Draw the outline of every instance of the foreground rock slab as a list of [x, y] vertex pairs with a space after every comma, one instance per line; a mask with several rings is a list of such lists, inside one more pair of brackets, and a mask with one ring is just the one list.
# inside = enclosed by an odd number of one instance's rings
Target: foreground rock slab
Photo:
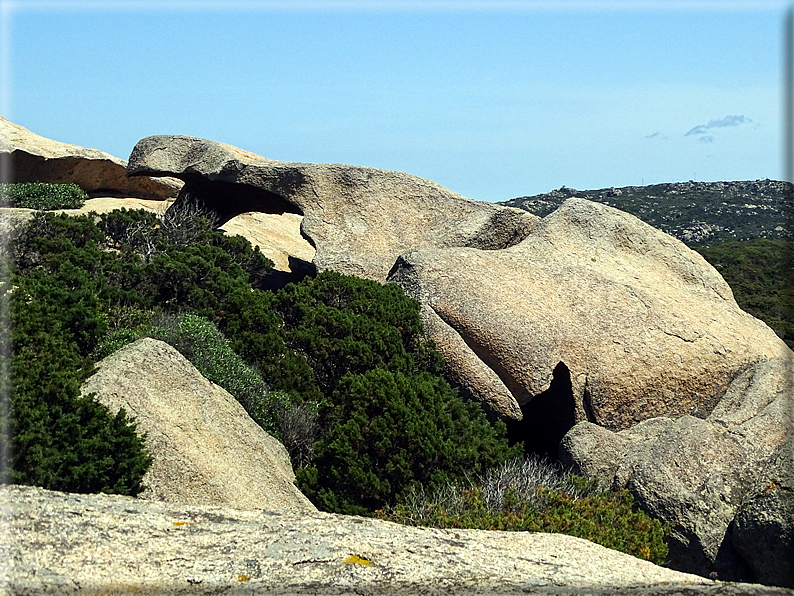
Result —
[[147, 433], [146, 446], [155, 460], [142, 481], [148, 488], [139, 495], [143, 498], [179, 503], [223, 505], [241, 508], [257, 508], [278, 511], [310, 512], [317, 510], [294, 484], [295, 478], [286, 448], [254, 422], [236, 399], [220, 387], [207, 380], [176, 349], [161, 341], [145, 338], [126, 346], [98, 363], [98, 371], [85, 382], [81, 389], [84, 394], [92, 394], [115, 415], [122, 407], [136, 419], [138, 432]]
[[85, 495], [54, 492], [33, 487], [0, 486], [0, 521], [5, 529], [0, 558], [0, 584], [6, 594], [320, 594], [648, 594], [789, 594], [793, 591], [745, 584], [724, 584], [666, 569], [580, 539], [563, 535], [414, 528], [377, 520], [320, 513], [302, 515], [149, 502], [115, 495]]
[[11, 182], [27, 182], [74, 183], [90, 194], [115, 193], [121, 196], [160, 200], [176, 197], [182, 185], [182, 181], [172, 178], [155, 179], [150, 177], [130, 178], [126, 176], [126, 162], [105, 152], [49, 139], [36, 134], [0, 116], [0, 158], [6, 167]]
[[416, 248], [464, 246], [482, 249], [498, 249], [513, 245], [527, 235], [539, 218], [526, 211], [468, 199], [431, 181], [405, 173], [350, 165], [298, 163], [271, 160], [224, 143], [178, 135], [149, 136], [138, 142], [131, 153], [127, 171], [130, 176], [175, 176], [186, 182], [175, 206], [197, 200], [218, 215], [220, 224], [243, 212], [295, 213], [304, 215], [300, 230], [316, 249], [313, 261], [318, 271], [329, 269], [384, 282], [399, 253]]

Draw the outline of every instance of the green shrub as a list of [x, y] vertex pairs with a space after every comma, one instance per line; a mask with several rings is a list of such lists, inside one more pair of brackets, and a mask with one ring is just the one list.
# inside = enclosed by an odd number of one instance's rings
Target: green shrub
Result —
[[[494, 478], [505, 478], [505, 469], [487, 475], [491, 483], [449, 484], [432, 491], [414, 488], [400, 504], [375, 512], [379, 518], [410, 525], [446, 528], [463, 528], [510, 531], [552, 532], [576, 536], [661, 565], [665, 562], [668, 552], [666, 538], [670, 530], [668, 526], [637, 509], [629, 491], [600, 491], [592, 481], [566, 473], [549, 463], [530, 460], [529, 467], [536, 471], [522, 478], [516, 477], [498, 487], [498, 498], [494, 498]], [[521, 466], [512, 461], [507, 467], [514, 471]]]
[[324, 395], [330, 395], [344, 375], [351, 373], [360, 374], [376, 368], [383, 368], [408, 374], [422, 370], [438, 372], [440, 363], [435, 352], [424, 342], [418, 302], [407, 297], [396, 284], [383, 284], [330, 271], [325, 271], [314, 278], [307, 278], [297, 284], [290, 284], [276, 293], [275, 307], [284, 320], [285, 340], [288, 346], [305, 357], [314, 372], [316, 382]]
[[[202, 220], [191, 223], [188, 231], [172, 229], [170, 222], [147, 213], [121, 210], [105, 214], [74, 218], [38, 213], [14, 246], [14, 268], [31, 288], [43, 280], [57, 280], [37, 303], [53, 321], [41, 326], [73, 350], [73, 360], [55, 366], [54, 371], [81, 371], [70, 381], [73, 385], [86, 375], [93, 361], [145, 333], [166, 340], [185, 354], [203, 374], [235, 395], [261, 425], [286, 443], [304, 488], [324, 508], [336, 511], [365, 512], [397, 500], [408, 487], [421, 483], [436, 486], [497, 464], [517, 452], [506, 444], [504, 424], [490, 424], [478, 404], [464, 401], [439, 375], [441, 358], [423, 338], [418, 303], [407, 298], [398, 287], [326, 272], [273, 293], [255, 289], [270, 263], [244, 239], [227, 238]], [[46, 433], [30, 437], [31, 453], [50, 441]], [[137, 457], [134, 445], [130, 445], [118, 458]]]
[[104, 332], [104, 326], [91, 285], [81, 272], [67, 263], [59, 270], [60, 276], [46, 274], [39, 270], [26, 277], [13, 276], [14, 289], [9, 296], [11, 355], [9, 368], [11, 380], [7, 433], [3, 437], [3, 450], [10, 453], [9, 469], [3, 471], [3, 480], [18, 484], [31, 484], [54, 490], [77, 492], [102, 492], [136, 495], [143, 489], [142, 478], [152, 461], [144, 446], [144, 437], [137, 436], [135, 422], [130, 420], [123, 409], [113, 416], [91, 396], [80, 396], [80, 385], [92, 371], [92, 361], [87, 356], [88, 350]]
[[0, 206], [7, 207], [26, 208], [40, 210], [75, 209], [82, 208], [89, 196], [77, 184], [54, 184], [42, 182], [29, 182], [27, 183], [20, 183], [0, 184]]
[[377, 368], [359, 375], [351, 373], [345, 375], [328, 401], [320, 405], [320, 417], [328, 425], [326, 433], [315, 445], [312, 466], [296, 471], [300, 488], [322, 510], [349, 514], [366, 514], [396, 501], [412, 486], [419, 483], [433, 487], [474, 474], [516, 455], [517, 451], [508, 447], [504, 424], [490, 424], [478, 403], [466, 402], [440, 377], [422, 371], [412, 376]]
[[127, 328], [112, 330], [99, 343], [95, 349], [91, 352], [91, 359], [95, 361], [99, 361], [114, 353], [129, 344], [141, 338], [143, 332]]

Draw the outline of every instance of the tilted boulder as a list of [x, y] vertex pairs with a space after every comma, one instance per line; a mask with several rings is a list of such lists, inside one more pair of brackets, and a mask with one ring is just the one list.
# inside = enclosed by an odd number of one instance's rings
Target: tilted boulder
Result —
[[11, 594], [194, 594], [345, 595], [366, 594], [393, 595], [424, 594], [449, 595], [500, 594], [574, 595], [693, 596], [792, 596], [792, 590], [755, 585], [722, 583], [666, 569], [579, 538], [556, 534], [407, 527], [380, 520], [316, 512], [304, 514], [242, 510], [224, 507], [193, 506], [143, 501], [116, 495], [86, 495], [55, 492], [33, 487], [0, 486], [0, 520], [5, 540], [0, 540], [0, 585]]
[[295, 163], [270, 160], [227, 144], [185, 136], [162, 135], [145, 138], [138, 142], [130, 156], [128, 171], [129, 176], [175, 176], [186, 182], [174, 208], [185, 202], [199, 201], [218, 216], [220, 224], [243, 212], [302, 213], [301, 232], [317, 250], [313, 262], [319, 272], [326, 269], [384, 282], [399, 253], [417, 248], [465, 246], [486, 249], [504, 248], [522, 240], [539, 219], [525, 211], [468, 199], [433, 182], [405, 173], [350, 165]]
[[704, 420], [690, 416], [651, 419], [617, 433], [588, 422], [580, 422], [566, 434], [560, 445], [560, 460], [587, 476], [599, 478], [614, 489], [628, 488], [645, 511], [672, 524], [673, 528], [670, 544], [671, 567], [703, 575], [716, 572], [720, 579], [754, 581], [789, 586], [792, 555], [792, 522], [783, 518], [792, 511], [792, 501], [785, 487], [791, 483], [790, 453], [780, 446], [790, 445], [794, 434], [794, 362], [789, 358], [758, 363], [738, 375], [716, 408]]
[[174, 503], [222, 505], [244, 509], [260, 508], [275, 511], [311, 512], [317, 510], [294, 485], [294, 474], [286, 449], [251, 419], [241, 405], [229, 393], [206, 379], [174, 348], [158, 340], [143, 338], [103, 359], [98, 365], [99, 370], [83, 384], [82, 393], [91, 393], [115, 415], [121, 407], [136, 419], [138, 432], [146, 432], [146, 446], [155, 460], [142, 481], [148, 488], [138, 496], [142, 498]]
[[569, 397], [559, 407], [569, 409], [568, 424], [557, 439], [575, 422], [588, 420], [611, 430], [623, 430], [652, 417], [708, 416], [739, 372], [759, 360], [789, 357], [792, 353], [767, 325], [739, 309], [726, 282], [702, 257], [677, 240], [630, 215], [599, 203], [573, 198], [541, 220], [527, 238], [510, 248], [494, 251], [459, 248], [413, 250], [401, 256], [389, 278], [433, 312], [425, 318], [435, 318], [436, 335], [448, 361], [469, 377], [476, 358], [496, 375], [520, 405], [530, 404], [555, 385]]
[[29, 182], [74, 183], [91, 195], [134, 197], [162, 200], [176, 197], [182, 185], [181, 181], [172, 178], [156, 179], [150, 177], [128, 178], [126, 174], [126, 162], [105, 152], [56, 141], [38, 135], [0, 116], [0, 161], [8, 182]]

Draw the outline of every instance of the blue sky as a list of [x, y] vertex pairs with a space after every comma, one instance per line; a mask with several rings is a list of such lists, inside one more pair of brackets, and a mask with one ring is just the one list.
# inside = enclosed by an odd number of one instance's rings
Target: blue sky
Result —
[[433, 180], [470, 198], [494, 202], [562, 187], [586, 189], [690, 180], [782, 179], [782, 31], [787, 2], [608, 2], [458, 1], [168, 2], [0, 0], [2, 71], [0, 113], [12, 121], [51, 139], [101, 149], [126, 160], [136, 141], [152, 134], [185, 134], [229, 143], [269, 158], [287, 161], [345, 163], [403, 171]]

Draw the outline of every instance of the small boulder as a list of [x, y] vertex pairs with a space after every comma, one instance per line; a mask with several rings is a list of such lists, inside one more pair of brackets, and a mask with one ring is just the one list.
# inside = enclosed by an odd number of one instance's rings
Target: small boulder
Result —
[[293, 275], [282, 277], [297, 281], [302, 275], [312, 271], [311, 263], [316, 250], [300, 233], [302, 217], [296, 214], [287, 213], [280, 215], [250, 212], [241, 214], [224, 223], [222, 230], [231, 235], [239, 235], [250, 241], [253, 246], [259, 246], [262, 253], [273, 261], [275, 270]]
[[483, 249], [500, 249], [523, 240], [539, 219], [525, 211], [468, 199], [431, 181], [405, 173], [350, 165], [295, 163], [267, 159], [230, 145], [186, 136], [160, 135], [141, 139], [132, 151], [128, 166], [129, 176], [176, 176], [186, 183], [174, 207], [186, 202], [198, 201], [218, 215], [220, 224], [243, 212], [302, 214], [301, 232], [316, 249], [313, 262], [319, 272], [327, 269], [384, 282], [399, 253], [415, 248], [465, 246]]
[[38, 135], [0, 116], [0, 160], [7, 172], [9, 182], [75, 183], [92, 196], [105, 195], [162, 200], [176, 197], [182, 185], [182, 181], [172, 178], [154, 179], [150, 177], [128, 178], [126, 174], [127, 162], [102, 151], [56, 141]]
[[140, 494], [140, 498], [172, 503], [218, 505], [247, 509], [255, 508], [276, 511], [310, 512], [317, 510], [294, 485], [294, 475], [286, 449], [252, 420], [241, 405], [229, 393], [206, 379], [174, 348], [158, 340], [145, 338], [128, 345], [98, 363], [98, 371], [81, 386], [83, 394], [91, 393], [115, 415], [122, 406], [136, 420], [138, 431], [147, 434], [146, 445], [155, 460], [142, 481], [148, 488]]

